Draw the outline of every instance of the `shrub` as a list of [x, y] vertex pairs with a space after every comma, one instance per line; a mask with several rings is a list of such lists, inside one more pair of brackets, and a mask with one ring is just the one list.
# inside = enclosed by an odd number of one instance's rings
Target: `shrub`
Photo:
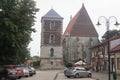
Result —
[[68, 64], [67, 62], [65, 66], [68, 67], [73, 67], [73, 64], [70, 62], [68, 62]]

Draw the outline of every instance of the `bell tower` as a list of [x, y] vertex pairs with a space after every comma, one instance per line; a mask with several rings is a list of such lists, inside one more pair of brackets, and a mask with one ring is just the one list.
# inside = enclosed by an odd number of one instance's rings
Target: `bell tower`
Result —
[[63, 25], [63, 18], [54, 10], [52, 9], [48, 11], [41, 19], [41, 57], [40, 55], [41, 61], [41, 67], [44, 68], [48, 68], [45, 66], [48, 66], [50, 68], [56, 68], [62, 65], [60, 64], [63, 60], [62, 53], [62, 47], [61, 40]]

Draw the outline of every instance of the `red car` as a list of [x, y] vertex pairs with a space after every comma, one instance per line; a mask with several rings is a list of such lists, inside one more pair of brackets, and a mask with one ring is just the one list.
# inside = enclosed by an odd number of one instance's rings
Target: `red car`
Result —
[[16, 69], [18, 74], [18, 78], [20, 78], [24, 76], [24, 74], [23, 69], [21, 69], [18, 67], [14, 68]]

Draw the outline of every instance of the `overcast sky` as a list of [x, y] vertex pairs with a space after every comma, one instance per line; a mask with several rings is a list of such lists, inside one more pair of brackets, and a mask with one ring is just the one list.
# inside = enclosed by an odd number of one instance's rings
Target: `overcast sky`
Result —
[[[98, 27], [99, 26], [96, 26], [98, 19], [101, 16], [106, 16], [104, 17], [109, 18], [111, 16], [115, 16], [117, 19], [119, 23], [120, 21], [120, 0], [35, 0], [37, 5], [37, 6], [40, 10], [36, 15], [36, 21], [35, 26], [32, 26], [36, 29], [36, 33], [32, 33], [32, 37], [33, 41], [31, 41], [31, 43], [29, 45], [31, 56], [37, 56], [35, 55], [39, 56], [40, 54], [40, 40], [41, 34], [40, 36], [41, 32], [41, 17], [43, 16], [52, 8], [61, 16], [64, 18], [63, 23], [63, 33], [66, 28], [70, 20], [70, 16], [74, 17], [76, 13], [80, 10], [83, 3], [84, 3], [84, 5], [94, 25], [99, 35], [99, 39], [101, 39], [101, 37], [105, 32], [106, 31], [105, 20], [101, 18], [101, 20], [100, 20], [103, 25]], [[115, 19], [112, 18], [109, 20], [111, 24], [110, 27], [110, 29], [115, 29], [113, 28], [119, 29], [120, 26], [116, 28], [113, 24], [114, 24]]]

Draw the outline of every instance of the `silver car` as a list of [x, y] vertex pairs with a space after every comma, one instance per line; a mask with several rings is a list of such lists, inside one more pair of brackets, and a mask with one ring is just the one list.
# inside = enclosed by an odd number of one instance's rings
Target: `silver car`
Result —
[[89, 71], [88, 71], [83, 67], [68, 67], [70, 68], [66, 68], [64, 71], [64, 75], [68, 77], [68, 78], [73, 77], [77, 78], [82, 77], [92, 77], [92, 73]]

